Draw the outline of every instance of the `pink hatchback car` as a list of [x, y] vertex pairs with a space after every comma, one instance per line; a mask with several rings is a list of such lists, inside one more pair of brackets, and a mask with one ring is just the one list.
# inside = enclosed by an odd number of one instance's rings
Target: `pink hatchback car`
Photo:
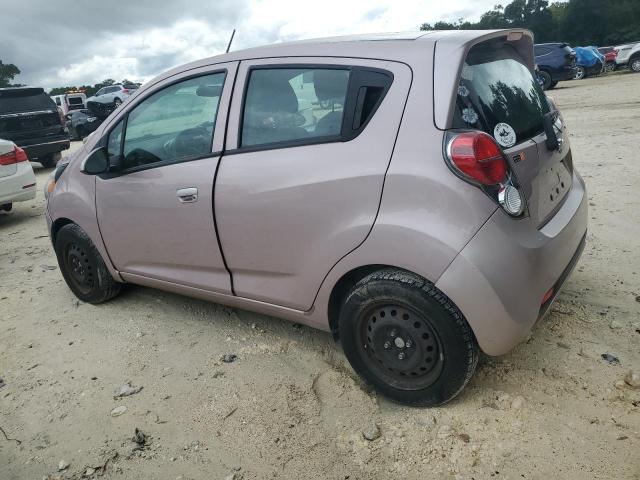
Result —
[[354, 369], [383, 394], [402, 403], [429, 406], [445, 403], [459, 393], [474, 373], [480, 348], [489, 355], [502, 355], [522, 340], [551, 304], [583, 250], [587, 225], [586, 187], [574, 168], [564, 121], [534, 79], [532, 36], [527, 30], [438, 32], [343, 38], [275, 45], [222, 55], [176, 68], [148, 82], [111, 115], [67, 164], [60, 165], [48, 185], [47, 221], [62, 273], [71, 290], [83, 301], [100, 304], [116, 295], [124, 282], [159, 288], [283, 318], [333, 332]]

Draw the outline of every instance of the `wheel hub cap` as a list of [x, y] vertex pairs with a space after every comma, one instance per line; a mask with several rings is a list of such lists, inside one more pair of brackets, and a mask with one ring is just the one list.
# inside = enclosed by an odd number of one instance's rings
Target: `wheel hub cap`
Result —
[[436, 367], [441, 367], [441, 350], [435, 334], [429, 323], [423, 316], [407, 308], [396, 305], [386, 305], [371, 310], [364, 324], [364, 348], [377, 364], [377, 368], [384, 371], [385, 375], [400, 379], [415, 382], [419, 379], [426, 381], [428, 377], [435, 373]]

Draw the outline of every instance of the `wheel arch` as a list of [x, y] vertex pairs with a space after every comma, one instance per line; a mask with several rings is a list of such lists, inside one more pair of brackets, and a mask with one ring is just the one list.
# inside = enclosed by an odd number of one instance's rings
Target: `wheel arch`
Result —
[[60, 229], [66, 225], [76, 223], [71, 220], [71, 219], [64, 217], [62, 217], [57, 219], [52, 223], [51, 232], [51, 239], [53, 244], [55, 245], [56, 237]]
[[385, 269], [393, 269], [399, 271], [406, 272], [419, 277], [426, 281], [430, 281], [417, 273], [397, 266], [386, 264], [370, 264], [358, 266], [352, 269], [342, 275], [333, 287], [329, 296], [327, 311], [328, 320], [331, 333], [335, 341], [339, 341], [339, 334], [338, 323], [341, 304], [352, 287], [365, 277], [377, 271]]

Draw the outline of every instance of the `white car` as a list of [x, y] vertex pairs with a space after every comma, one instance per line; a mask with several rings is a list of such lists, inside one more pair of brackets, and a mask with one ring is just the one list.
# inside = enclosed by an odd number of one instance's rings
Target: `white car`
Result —
[[0, 139], [0, 210], [10, 211], [14, 202], [25, 201], [36, 198], [36, 178], [32, 167], [23, 149], [16, 146], [13, 142]]
[[633, 71], [637, 73], [640, 72], [640, 42], [636, 43], [617, 46], [614, 48], [618, 53], [616, 60], [617, 68], [628, 66]]

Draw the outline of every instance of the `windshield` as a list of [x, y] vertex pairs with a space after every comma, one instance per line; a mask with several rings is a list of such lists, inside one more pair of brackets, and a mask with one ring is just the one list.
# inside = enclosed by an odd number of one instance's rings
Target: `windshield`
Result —
[[512, 46], [504, 43], [497, 48], [495, 44], [482, 44], [471, 49], [464, 63], [458, 90], [453, 122], [454, 128], [479, 129], [495, 136], [495, 132], [506, 125], [509, 132], [514, 131], [515, 137], [506, 146], [511, 146], [530, 138], [544, 131], [542, 116], [550, 110], [542, 89], [529, 70], [524, 61]]
[[56, 108], [54, 101], [40, 89], [16, 89], [14, 90], [0, 90], [0, 114], [35, 111], [42, 110], [51, 110]]

